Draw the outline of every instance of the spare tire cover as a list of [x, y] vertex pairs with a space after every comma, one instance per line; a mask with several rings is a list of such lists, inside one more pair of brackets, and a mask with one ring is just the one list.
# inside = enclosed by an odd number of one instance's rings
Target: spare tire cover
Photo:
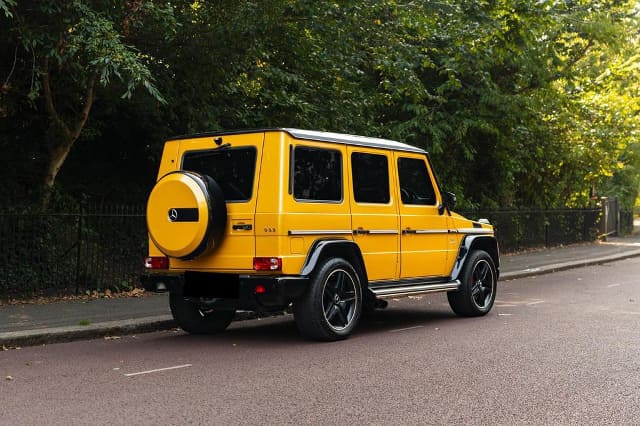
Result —
[[146, 218], [150, 238], [160, 251], [168, 256], [185, 260], [189, 260], [206, 253], [218, 246], [224, 233], [226, 221], [226, 206], [222, 190], [211, 177], [188, 171], [176, 171], [166, 175], [158, 181], [151, 192], [147, 204]]

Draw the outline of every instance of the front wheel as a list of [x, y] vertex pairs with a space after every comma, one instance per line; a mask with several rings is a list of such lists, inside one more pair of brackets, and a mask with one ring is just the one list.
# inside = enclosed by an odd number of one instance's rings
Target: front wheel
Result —
[[224, 331], [232, 321], [235, 315], [235, 310], [225, 310], [211, 309], [201, 305], [189, 299], [185, 299], [182, 295], [175, 293], [170, 293], [170, 308], [173, 316], [180, 327], [185, 331], [191, 334], [212, 334]]
[[298, 328], [302, 335], [313, 339], [325, 341], [333, 341], [347, 338], [358, 323], [362, 312], [362, 288], [359, 277], [350, 263], [341, 258], [335, 258], [327, 261], [314, 276], [306, 293], [299, 299], [294, 302], [294, 315]]
[[485, 251], [479, 250], [471, 252], [466, 262], [461, 275], [461, 283], [458, 291], [447, 292], [447, 295], [450, 306], [455, 313], [459, 315], [468, 317], [485, 315], [490, 311], [495, 301], [497, 284], [497, 275], [495, 266], [492, 258]]

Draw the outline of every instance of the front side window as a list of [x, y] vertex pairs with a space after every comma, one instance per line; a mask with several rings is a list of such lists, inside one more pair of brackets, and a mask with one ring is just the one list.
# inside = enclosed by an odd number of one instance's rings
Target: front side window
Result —
[[436, 200], [435, 192], [428, 173], [425, 161], [417, 158], [406, 158], [402, 157], [398, 159], [398, 167], [401, 198], [403, 204], [416, 205], [436, 205]]
[[361, 203], [375, 203], [386, 204], [390, 201], [388, 161], [386, 156], [373, 154], [353, 152], [351, 156], [352, 176], [353, 183], [354, 201]]
[[296, 200], [313, 201], [342, 201], [342, 157], [340, 152], [335, 150], [305, 147], [296, 147], [293, 151], [293, 195]]
[[212, 177], [220, 186], [224, 194], [226, 201], [244, 202], [250, 200], [252, 195], [257, 153], [254, 147], [237, 148], [187, 152], [183, 157], [182, 170], [192, 171]]

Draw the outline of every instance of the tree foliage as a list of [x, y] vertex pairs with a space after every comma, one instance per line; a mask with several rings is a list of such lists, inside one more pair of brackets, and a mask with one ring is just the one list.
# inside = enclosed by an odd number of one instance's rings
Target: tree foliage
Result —
[[[5, 12], [7, 45], [4, 50], [14, 50], [13, 61], [3, 86], [3, 93], [7, 99], [1, 106], [5, 115], [40, 114], [41, 134], [39, 138], [42, 170], [34, 171], [41, 176], [42, 198], [45, 204], [59, 172], [73, 146], [83, 133], [96, 97], [96, 88], [109, 88], [116, 77], [123, 86], [123, 97], [130, 98], [134, 89], [143, 85], [153, 97], [162, 102], [147, 64], [154, 59], [126, 43], [126, 39], [148, 16], [159, 13], [158, 7], [153, 2], [137, 1], [120, 2], [98, 1], [86, 2], [79, 0], [68, 1], [46, 0], [32, 3], [13, 1], [0, 5]], [[25, 107], [32, 107], [28, 112]]]
[[[153, 179], [162, 139], [173, 134], [229, 129], [269, 127], [298, 127], [394, 138], [429, 149], [444, 186], [458, 193], [463, 208], [584, 206], [593, 194], [621, 197], [628, 207], [636, 198], [640, 181], [640, 152], [638, 134], [640, 44], [638, 38], [640, 6], [633, 0], [546, 0], [332, 1], [322, 0], [206, 1], [108, 0], [41, 1], [37, 7], [18, 0], [0, 0], [0, 50], [7, 59], [0, 68], [0, 80], [5, 80], [0, 101], [0, 129], [7, 137], [2, 146], [19, 153], [22, 169], [47, 175], [46, 161], [32, 160], [50, 157], [52, 139], [60, 141], [65, 131], [52, 113], [46, 89], [47, 78], [51, 78], [55, 111], [82, 143], [70, 156], [60, 181], [68, 191], [104, 195], [103, 188], [86, 182], [86, 170], [97, 170], [135, 191], [145, 193]], [[83, 114], [93, 86], [93, 109]], [[140, 85], [148, 90], [133, 92]]]

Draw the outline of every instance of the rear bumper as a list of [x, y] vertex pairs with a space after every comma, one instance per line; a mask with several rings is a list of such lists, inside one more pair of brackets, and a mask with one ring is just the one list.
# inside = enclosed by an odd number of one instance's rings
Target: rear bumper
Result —
[[[208, 273], [189, 272], [184, 274], [145, 274], [141, 276], [141, 284], [145, 290], [153, 292], [167, 292], [181, 294], [186, 297], [214, 299], [218, 298], [236, 302], [237, 309], [255, 311], [284, 308], [294, 300], [302, 295], [308, 286], [309, 278], [302, 276], [273, 276], [218, 274]], [[256, 292], [256, 287], [260, 287], [261, 292]]]
[[169, 292], [172, 293], [181, 293], [184, 285], [184, 280], [182, 275], [171, 275], [149, 274], [145, 274], [140, 277], [141, 286], [147, 291], [159, 293]]

